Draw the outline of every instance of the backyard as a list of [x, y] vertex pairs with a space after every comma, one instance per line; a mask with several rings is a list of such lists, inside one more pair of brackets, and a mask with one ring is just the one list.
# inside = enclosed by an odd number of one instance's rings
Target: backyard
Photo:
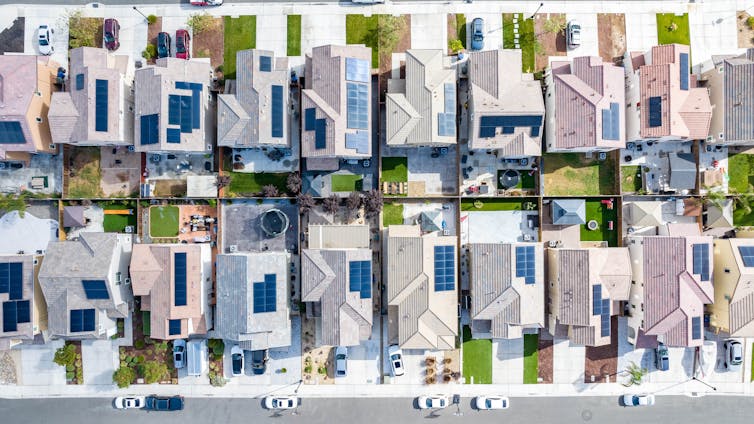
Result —
[[538, 209], [537, 205], [538, 203], [536, 198], [485, 198], [476, 200], [464, 199], [461, 203], [461, 211], [503, 211], [526, 210], [536, 210]]
[[154, 238], [161, 237], [174, 237], [178, 235], [179, 231], [179, 208], [176, 206], [152, 206], [149, 211], [150, 227], [150, 236]]
[[463, 375], [467, 384], [492, 384], [492, 341], [488, 339], [472, 339], [471, 331], [469, 326], [463, 326], [463, 343], [462, 347], [463, 357]]
[[229, 195], [234, 197], [239, 196], [254, 196], [259, 194], [265, 185], [271, 185], [276, 186], [281, 196], [286, 192], [286, 181], [289, 173], [251, 173], [229, 172], [230, 178], [230, 183], [228, 187]]
[[639, 192], [642, 188], [642, 183], [640, 169], [639, 165], [633, 166], [621, 166], [621, 193], [635, 193]]
[[331, 177], [331, 192], [348, 192], [361, 191], [363, 186], [363, 176], [354, 174], [333, 174]]
[[[525, 172], [527, 171], [519, 172], [519, 176], [518, 183], [512, 188], [519, 189], [528, 190], [532, 190], [536, 189], [536, 182], [535, 171]], [[501, 185], [501, 176], [508, 170], [498, 170], [497, 173], [498, 189], [506, 188]]]
[[67, 147], [65, 150], [67, 162], [66, 164], [67, 176], [67, 197], [72, 198], [97, 198], [104, 197], [101, 187], [100, 151], [99, 147]]
[[728, 187], [730, 193], [748, 193], [752, 191], [751, 187], [754, 180], [754, 155], [741, 153], [737, 154], [729, 155], [728, 160], [728, 166], [729, 178]]
[[287, 56], [301, 56], [301, 15], [287, 15]]
[[542, 159], [544, 168], [544, 186], [545, 194], [549, 196], [570, 195], [605, 195], [614, 194], [615, 188], [615, 163], [612, 155], [608, 154], [606, 159], [601, 161], [596, 158], [589, 159], [582, 153], [549, 153], [543, 155]]
[[124, 232], [127, 226], [131, 226], [136, 227], [137, 223], [136, 207], [135, 203], [129, 203], [128, 205], [118, 204], [105, 204], [99, 205], [106, 211], [111, 211], [124, 212], [122, 213], [112, 213], [105, 212], [103, 225], [105, 232]]
[[523, 357], [524, 367], [523, 384], [536, 384], [538, 381], [538, 334], [524, 334], [524, 359]]
[[385, 203], [383, 207], [383, 227], [387, 227], [390, 225], [403, 225], [403, 210], [404, 208], [402, 204], [390, 203]]
[[252, 49], [256, 47], [256, 16], [240, 16], [236, 18], [225, 16], [224, 37], [224, 49], [223, 68], [225, 79], [235, 79], [236, 75], [236, 52], [240, 50]]
[[[585, 207], [585, 220], [588, 222], [592, 220], [596, 221], [598, 225], [598, 229], [592, 230], [588, 229], [586, 225], [580, 225], [581, 241], [607, 241], [610, 247], [618, 247], [618, 233], [620, 229], [617, 219], [617, 211], [619, 206], [616, 199], [587, 199]], [[602, 200], [612, 200], [613, 205], [612, 209], [608, 209], [606, 204], [601, 203]], [[613, 230], [609, 229], [609, 222], [613, 223]]]
[[[522, 51], [522, 72], [531, 73], [535, 71], [535, 59], [536, 45], [538, 41], [534, 31], [534, 19], [523, 19], [523, 14], [512, 14], [506, 13], [502, 15], [503, 39], [503, 47], [506, 49], [516, 49], [514, 32], [518, 30], [519, 38], [519, 47]], [[518, 29], [514, 29], [514, 16], [518, 17]]]
[[346, 44], [363, 44], [371, 48], [372, 60], [372, 68], [379, 68], [379, 52], [377, 44], [377, 39], [374, 35], [378, 27], [378, 20], [381, 15], [372, 15], [368, 17], [363, 15], [349, 14], [346, 17]]
[[408, 182], [408, 177], [407, 166], [408, 158], [406, 157], [382, 157], [382, 181], [393, 182]]
[[689, 23], [688, 14], [678, 15], [671, 13], [658, 13], [656, 16], [658, 36], [658, 41], [660, 45], [677, 43], [679, 44], [690, 45]]

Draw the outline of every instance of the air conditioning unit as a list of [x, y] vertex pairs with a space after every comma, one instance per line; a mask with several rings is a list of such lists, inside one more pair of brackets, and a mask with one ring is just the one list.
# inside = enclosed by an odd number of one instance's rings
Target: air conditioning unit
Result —
[[237, 245], [230, 245], [229, 247], [229, 251], [230, 253], [234, 253], [237, 252], [238, 248]]
[[443, 229], [445, 230], [441, 230], [443, 231], [443, 235], [445, 236], [449, 236], [450, 234], [450, 230], [448, 229]]
[[718, 134], [718, 137], [721, 141], [724, 140], [724, 132], [723, 134], [722, 132]]
[[36, 259], [33, 259], [33, 265], [38, 265], [38, 259], [34, 258]]
[[49, 147], [49, 149], [53, 150], [57, 148], [57, 145], [55, 144], [51, 144], [47, 147]]
[[706, 138], [706, 142], [712, 142], [714, 141], [714, 137], [713, 136], [709, 136]]
[[129, 145], [128, 147], [128, 151], [131, 152], [135, 152], [135, 147], [133, 145]]
[[126, 277], [124, 280], [124, 284], [129, 285], [131, 284], [131, 279], [130, 277]]
[[212, 151], [212, 146], [211, 144], [207, 144], [206, 146], [206, 150], [208, 151]]

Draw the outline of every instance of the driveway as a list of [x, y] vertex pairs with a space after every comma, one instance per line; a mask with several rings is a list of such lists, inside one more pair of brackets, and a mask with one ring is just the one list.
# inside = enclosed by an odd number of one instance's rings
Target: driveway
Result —
[[55, 52], [49, 57], [63, 67], [68, 68], [68, 58], [67, 54], [68, 42], [68, 31], [67, 22], [58, 19], [59, 12], [56, 8], [52, 8], [45, 11], [35, 11], [35, 14], [25, 18], [24, 29], [24, 54], [39, 55], [39, 51], [37, 39], [37, 31], [40, 25], [48, 25], [55, 31], [52, 35], [52, 45]]
[[287, 56], [287, 15], [281, 14], [279, 15], [268, 15], [261, 19], [257, 19], [256, 38], [256, 49], [273, 50], [277, 57], [282, 57]]
[[626, 33], [627, 52], [637, 51], [642, 52], [648, 51], [652, 46], [657, 45], [658, 40], [657, 35], [656, 13], [643, 12], [645, 13], [629, 13], [625, 14]]
[[523, 384], [524, 365], [523, 358], [523, 337], [515, 339], [493, 339], [492, 346], [493, 357], [492, 360], [492, 384]]
[[447, 16], [444, 12], [443, 14], [411, 14], [411, 49], [441, 49], [446, 50], [448, 45], [447, 36]]
[[482, 18], [484, 22], [484, 45], [483, 50], [495, 50], [503, 48], [502, 18], [502, 14], [498, 13], [493, 14], [466, 14], [465, 16], [467, 24], [467, 47], [471, 48], [471, 38], [472, 34], [471, 23], [476, 18]]
[[324, 18], [322, 15], [308, 14], [303, 14], [301, 25], [301, 54], [311, 53], [313, 47], [330, 44], [342, 45], [346, 44], [346, 36], [345, 15], [328, 15]]
[[380, 326], [380, 317], [379, 313], [375, 313], [373, 317], [372, 335], [370, 339], [362, 341], [359, 346], [348, 346], [347, 375], [344, 377], [339, 377], [335, 379], [335, 384], [377, 384], [381, 383], [380, 365]]
[[112, 384], [112, 375], [119, 365], [119, 355], [117, 347], [114, 347], [110, 340], [84, 340], [82, 343], [82, 360], [84, 375], [84, 384], [105, 385]]
[[567, 57], [572, 58], [582, 56], [599, 56], [599, 51], [597, 15], [596, 13], [568, 13], [566, 16], [568, 22], [577, 21], [581, 24], [581, 45], [573, 48], [569, 47], [567, 50]]
[[64, 341], [60, 340], [53, 340], [44, 345], [24, 345], [21, 349], [21, 374], [18, 383], [27, 386], [41, 386], [66, 385], [65, 368], [53, 363], [54, 354], [56, 350], [64, 345]]

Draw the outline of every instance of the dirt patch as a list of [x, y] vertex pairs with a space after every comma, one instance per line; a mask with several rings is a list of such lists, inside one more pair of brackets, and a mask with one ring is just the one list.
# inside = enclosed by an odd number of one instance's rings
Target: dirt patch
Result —
[[24, 49], [24, 33], [25, 18], [23, 17], [16, 18], [11, 26], [0, 32], [0, 55], [8, 52], [23, 53]]
[[[548, 56], [566, 56], [567, 50], [565, 32], [566, 18], [566, 14], [559, 14], [551, 13], [549, 14], [536, 14], [534, 20], [534, 31], [541, 46], [540, 52], [535, 55], [535, 70], [538, 71], [545, 69], [548, 65]], [[556, 30], [556, 25], [562, 29]]]
[[618, 341], [618, 319], [614, 315], [611, 319], [611, 341], [609, 345], [597, 347], [591, 347], [587, 346], [585, 350], [585, 366], [584, 383], [601, 383], [608, 382], [605, 377], [607, 377], [614, 382], [617, 371]]
[[[216, 240], [217, 234], [213, 229], [217, 221], [217, 208], [206, 205], [181, 205], [179, 208], [179, 233], [178, 238], [182, 241], [186, 241], [191, 243], [199, 239], [203, 239], [208, 236], [212, 242]], [[198, 215], [211, 218], [215, 222], [208, 222], [192, 221], [191, 216]]]
[[162, 17], [157, 17], [155, 23], [148, 25], [148, 36], [147, 43], [157, 45], [157, 38], [159, 33], [162, 32]]
[[[132, 315], [133, 338], [134, 346], [121, 346], [119, 353], [120, 366], [127, 366], [134, 369], [136, 375], [131, 384], [143, 382], [143, 376], [140, 371], [144, 363], [151, 362], [165, 363], [167, 367], [167, 373], [159, 383], [178, 384], [177, 371], [173, 366], [172, 349], [172, 343], [165, 341], [159, 341], [151, 339], [145, 332], [145, 318], [149, 318], [151, 314], [142, 312], [140, 308], [140, 297], [137, 297], [135, 310]], [[147, 329], [151, 325], [147, 322]]]
[[186, 195], [187, 191], [187, 180], [181, 180], [161, 179], [159, 180], [155, 180], [155, 188], [153, 193], [155, 197], [182, 197]]
[[100, 162], [101, 176], [100, 187], [106, 197], [121, 197], [130, 196], [134, 197], [138, 195], [140, 177], [141, 153], [130, 152], [124, 147], [120, 148], [102, 147], [100, 155]]
[[76, 147], [66, 145], [64, 148], [65, 168], [64, 172], [65, 176], [64, 193], [70, 198], [99, 198], [104, 196], [100, 185], [101, 178], [100, 159], [100, 148], [96, 147]]
[[751, 15], [744, 11], [737, 12], [738, 48], [749, 48], [754, 47], [754, 32], [748, 24], [747, 21]]
[[625, 14], [598, 14], [598, 37], [599, 55], [605, 62], [620, 63], [626, 51], [626, 39], [625, 18]]
[[545, 339], [540, 335], [538, 342], [538, 377], [541, 383], [548, 384], [553, 383], [553, 340], [549, 339]]
[[403, 15], [399, 18], [404, 22], [401, 25], [401, 30], [394, 48], [390, 51], [384, 52], [380, 52], [380, 56], [379, 61], [380, 65], [379, 70], [379, 81], [380, 101], [384, 101], [384, 96], [387, 91], [387, 85], [388, 81], [391, 77], [392, 63], [392, 53], [402, 53], [411, 48], [411, 24], [410, 15]]
[[193, 57], [200, 58], [210, 58], [210, 62], [213, 70], [216, 69], [223, 64], [224, 44], [224, 20], [222, 17], [213, 19], [213, 25], [208, 29], [194, 35], [192, 46], [193, 52]]
[[332, 364], [333, 347], [328, 346], [315, 347], [316, 339], [315, 335], [316, 327], [315, 319], [306, 318], [305, 310], [302, 310], [302, 336], [301, 340], [302, 346], [302, 379], [305, 384], [334, 384], [334, 379], [332, 375], [328, 370]]

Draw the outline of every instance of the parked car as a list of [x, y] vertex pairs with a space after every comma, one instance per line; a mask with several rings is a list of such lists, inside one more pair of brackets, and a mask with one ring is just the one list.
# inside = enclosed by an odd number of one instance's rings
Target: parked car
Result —
[[338, 346], [335, 351], [335, 362], [336, 366], [335, 375], [337, 377], [345, 377], [347, 374], [347, 358], [348, 356], [347, 347], [342, 346]]
[[567, 25], [567, 29], [566, 36], [568, 45], [573, 48], [579, 46], [581, 43], [581, 26], [579, 22], [575, 20], [571, 20]]
[[55, 31], [48, 25], [44, 24], [39, 26], [37, 33], [38, 42], [38, 46], [40, 54], [45, 55], [50, 55], [54, 52], [54, 48], [52, 44], [52, 38]]
[[218, 6], [223, 4], [223, 0], [191, 0], [190, 3], [193, 6]]
[[495, 395], [489, 396], [479, 396], [475, 398], [475, 405], [477, 409], [482, 410], [494, 410], [509, 409], [509, 400], [507, 397]]
[[157, 39], [157, 50], [158, 58], [169, 57], [171, 56], [171, 38], [169, 33], [165, 32], [159, 32]]
[[402, 358], [402, 351], [398, 345], [390, 345], [388, 351], [389, 356], [390, 360], [391, 370], [393, 376], [400, 376], [404, 374], [404, 366]]
[[187, 60], [191, 58], [190, 49], [191, 51], [190, 42], [190, 36], [187, 30], [180, 29], [176, 31], [175, 43], [176, 49], [176, 57], [181, 59], [185, 59]]
[[234, 345], [231, 349], [232, 373], [233, 376], [239, 376], [243, 375], [244, 366], [243, 353], [242, 349], [238, 345]]
[[178, 339], [173, 341], [173, 350], [174, 368], [179, 369], [186, 367], [186, 341], [183, 339]]
[[298, 406], [298, 398], [294, 396], [267, 396], [264, 401], [265, 408], [271, 410], [281, 410], [292, 409]]
[[740, 369], [742, 363], [743, 357], [743, 353], [742, 344], [737, 340], [733, 339], [729, 339], [724, 342], [725, 355], [724, 362], [725, 367], [729, 370], [736, 370]]
[[482, 50], [484, 47], [484, 22], [482, 18], [475, 18], [472, 22], [471, 27], [472, 31], [471, 42], [471, 50]]
[[448, 406], [448, 399], [445, 395], [441, 395], [437, 394], [439, 395], [421, 396], [418, 399], [418, 405], [420, 409], [442, 409]]
[[263, 375], [266, 371], [266, 365], [268, 358], [267, 350], [257, 350], [251, 352], [252, 364], [252, 369], [253, 373], [257, 375]]
[[21, 162], [12, 162], [8, 164], [11, 169], [22, 169], [24, 166], [25, 165]]
[[178, 395], [170, 397], [153, 395], [145, 398], [145, 405], [144, 409], [156, 411], [173, 411], [182, 410], [184, 407], [184, 398]]
[[133, 396], [129, 397], [116, 397], [114, 403], [116, 409], [139, 409], [144, 408], [145, 404], [145, 396]]
[[660, 342], [655, 350], [656, 362], [656, 366], [659, 371], [665, 371], [669, 370], [669, 360], [668, 349], [664, 344]]
[[627, 407], [642, 406], [649, 406], [654, 405], [655, 401], [655, 396], [652, 394], [641, 394], [635, 395], [631, 394], [627, 394], [622, 396], [623, 406]]
[[103, 39], [105, 48], [109, 50], [116, 50], [120, 47], [119, 38], [119, 34], [120, 26], [117, 20], [113, 18], [105, 19], [103, 27]]

